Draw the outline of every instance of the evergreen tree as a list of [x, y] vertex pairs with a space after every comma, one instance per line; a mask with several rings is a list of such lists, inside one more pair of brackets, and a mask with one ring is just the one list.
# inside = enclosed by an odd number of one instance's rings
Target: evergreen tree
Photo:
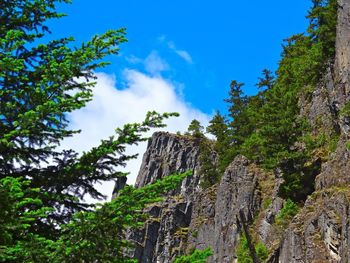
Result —
[[218, 111], [216, 113], [210, 121], [208, 127], [206, 127], [206, 132], [207, 132], [215, 136], [218, 143], [224, 143], [227, 137], [227, 131], [228, 127], [227, 126], [225, 117]]
[[247, 96], [243, 96], [243, 92], [242, 88], [244, 85], [244, 83], [240, 83], [235, 80], [232, 80], [230, 84], [229, 96], [227, 99], [223, 100], [229, 104], [229, 109], [228, 107], [229, 112], [229, 116], [232, 120], [234, 122], [243, 111], [246, 105], [247, 100]]
[[258, 78], [259, 80], [259, 82], [255, 85], [260, 89], [264, 89], [262, 88], [271, 89], [273, 87], [275, 80], [275, 78], [273, 74], [270, 70], [264, 68], [262, 72], [263, 76]]
[[308, 132], [309, 126], [306, 121], [299, 116], [298, 98], [302, 94], [306, 95], [312, 92], [320, 81], [325, 71], [326, 67], [334, 58], [335, 38], [337, 10], [336, 0], [327, 1], [314, 1], [314, 5], [309, 12], [310, 25], [306, 34], [297, 34], [287, 39], [283, 48], [282, 57], [273, 86], [264, 93], [264, 99], [261, 107], [255, 109], [249, 106], [250, 116], [255, 116], [256, 124], [254, 131], [245, 141], [242, 147], [243, 154], [263, 163], [265, 167], [272, 168], [279, 166], [283, 170], [285, 182], [282, 187], [281, 194], [285, 197], [289, 197], [296, 201], [302, 201], [313, 189], [313, 177], [319, 168], [319, 163], [309, 167], [305, 167], [310, 157], [308, 152], [295, 146], [298, 141], [302, 141], [303, 135]]
[[[120, 142], [114, 137], [102, 141], [101, 145], [84, 154], [80, 157], [72, 150], [59, 152], [56, 148], [63, 139], [72, 136], [78, 132], [67, 129], [67, 113], [81, 108], [91, 99], [95, 76], [93, 71], [108, 64], [100, 60], [108, 55], [118, 54], [120, 44], [126, 41], [124, 29], [112, 30], [93, 38], [79, 47], [71, 48], [72, 38], [65, 38], [37, 44], [49, 31], [45, 23], [49, 19], [62, 17], [55, 10], [56, 3], [70, 1], [21, 1], [5, 1], [1, 2], [0, 47], [0, 114], [0, 179], [8, 176], [29, 178], [33, 188], [41, 188], [43, 204], [55, 209], [42, 224], [51, 226], [54, 233], [57, 225], [67, 221], [75, 211], [87, 210], [90, 206], [80, 201], [86, 193], [100, 200], [103, 196], [94, 186], [96, 182], [108, 181], [120, 175], [114, 167], [131, 158], [123, 154], [125, 143], [137, 141], [137, 137]], [[122, 137], [129, 137], [124, 132], [130, 132], [133, 126], [127, 131], [118, 131]], [[119, 157], [114, 157], [114, 152], [122, 153]]]
[[218, 155], [218, 169], [221, 174], [223, 173], [225, 169], [232, 160], [233, 158], [233, 154], [230, 147], [227, 147], [227, 145], [230, 145], [231, 138], [229, 129], [225, 117], [221, 115], [218, 110], [210, 121], [208, 126], [206, 129], [207, 132], [215, 136], [216, 140], [214, 146], [214, 150]]
[[0, 9], [0, 168], [0, 261], [9, 262], [68, 262], [85, 260], [91, 262], [122, 262], [121, 250], [128, 245], [121, 235], [107, 236], [114, 226], [117, 232], [141, 222], [144, 216], [139, 212], [147, 202], [158, 200], [159, 194], [167, 191], [182, 179], [183, 175], [172, 177], [144, 190], [126, 189], [127, 195], [94, 211], [90, 211], [95, 207], [82, 201], [86, 194], [100, 200], [104, 198], [103, 194], [95, 188], [96, 183], [112, 180], [126, 174], [118, 170], [129, 160], [137, 156], [125, 154], [126, 147], [147, 140], [143, 134], [153, 127], [163, 127], [163, 119], [178, 114], [159, 114], [151, 111], [142, 123], [127, 124], [122, 128], [116, 129], [116, 134], [104, 140], [97, 146], [79, 156], [73, 149], [59, 152], [58, 147], [62, 140], [79, 132], [68, 129], [67, 113], [82, 108], [92, 97], [96, 69], [108, 65], [102, 60], [105, 56], [118, 54], [120, 44], [126, 41], [124, 29], [110, 30], [77, 47], [73, 47], [72, 38], [66, 38], [44, 42], [42, 38], [50, 32], [46, 24], [48, 19], [63, 17], [55, 11], [56, 4], [60, 2], [69, 3], [69, 0], [20, 0], [16, 1], [1, 1]]
[[216, 158], [217, 156], [213, 148], [213, 142], [206, 138], [202, 138], [199, 145], [199, 159], [200, 167], [199, 174], [201, 183], [200, 183], [203, 188], [207, 188], [219, 182], [221, 176], [217, 166], [217, 162]]
[[198, 138], [202, 138], [204, 136], [203, 132], [204, 128], [197, 119], [193, 119], [190, 124], [187, 130], [186, 135], [189, 135]]
[[231, 146], [237, 148], [243, 143], [245, 137], [251, 132], [250, 127], [246, 124], [249, 122], [248, 117], [246, 110], [248, 103], [248, 97], [243, 94], [242, 86], [245, 84], [236, 82], [238, 81], [233, 80], [230, 85], [229, 97], [223, 101], [228, 103], [229, 116], [230, 120], [229, 127], [231, 135]]

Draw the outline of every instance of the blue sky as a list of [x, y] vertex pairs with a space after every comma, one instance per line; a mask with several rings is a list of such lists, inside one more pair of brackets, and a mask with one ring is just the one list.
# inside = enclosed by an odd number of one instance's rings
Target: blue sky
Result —
[[[276, 69], [280, 55], [282, 40], [292, 34], [304, 31], [307, 25], [305, 17], [311, 1], [300, 0], [292, 1], [271, 0], [267, 1], [256, 0], [246, 1], [224, 0], [213, 1], [203, 0], [185, 0], [169, 1], [160, 0], [142, 1], [130, 0], [126, 1], [110, 0], [73, 0], [73, 4], [60, 6], [59, 10], [65, 13], [69, 16], [51, 23], [53, 37], [66, 36], [74, 36], [77, 41], [87, 41], [92, 35], [104, 32], [105, 30], [123, 27], [127, 28], [129, 42], [123, 45], [120, 57], [108, 58], [113, 63], [103, 72], [115, 74], [118, 78], [125, 67], [133, 67], [143, 71], [142, 62], [138, 65], [130, 63], [133, 58], [145, 59], [152, 51], [167, 63], [167, 69], [161, 72], [163, 77], [178, 83], [186, 102], [206, 113], [210, 114], [216, 109], [225, 110], [226, 107], [222, 101], [226, 96], [231, 79], [246, 83], [245, 90], [248, 94], [252, 94], [256, 91], [254, 85], [263, 68]], [[186, 51], [192, 60], [192, 64], [180, 57], [176, 51]]]
[[[207, 124], [215, 110], [226, 111], [226, 106], [222, 99], [227, 97], [230, 81], [234, 79], [246, 83], [245, 92], [250, 95], [256, 92], [254, 85], [264, 68], [276, 70], [280, 57], [282, 40], [293, 34], [303, 32], [308, 24], [305, 16], [310, 5], [308, 1], [297, 0], [292, 2], [279, 0], [261, 1], [256, 0], [246, 1], [224, 0], [211, 1], [203, 0], [159, 0], [143, 1], [129, 0], [125, 1], [111, 0], [74, 0], [72, 5], [60, 5], [58, 10], [67, 14], [67, 17], [51, 21], [49, 25], [53, 33], [50, 38], [74, 36], [77, 44], [90, 39], [93, 35], [101, 33], [109, 29], [126, 28], [129, 42], [122, 45], [120, 55], [107, 58], [112, 64], [98, 72], [98, 78], [93, 100], [83, 109], [69, 115], [71, 128], [83, 130], [80, 134], [63, 142], [62, 148], [72, 148], [80, 152], [85, 151], [98, 144], [101, 139], [107, 138], [114, 133], [114, 129], [126, 123], [141, 121], [148, 110], [155, 110], [159, 112], [179, 112], [181, 116], [167, 122], [168, 126], [165, 130], [173, 132], [186, 130], [191, 120], [196, 118], [203, 124]], [[147, 147], [145, 142], [136, 147], [129, 148], [128, 153], [140, 153], [139, 158], [130, 162], [124, 171], [131, 172], [128, 182], [133, 183], [137, 175], [143, 153]], [[111, 195], [114, 184], [110, 182], [102, 185], [98, 188], [107, 195]]]

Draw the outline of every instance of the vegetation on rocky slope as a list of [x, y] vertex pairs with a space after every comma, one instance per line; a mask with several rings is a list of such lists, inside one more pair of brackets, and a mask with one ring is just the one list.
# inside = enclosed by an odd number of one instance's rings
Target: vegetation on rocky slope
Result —
[[[94, 70], [107, 64], [101, 60], [107, 56], [118, 54], [120, 45], [126, 41], [124, 29], [109, 31], [76, 48], [70, 48], [72, 39], [66, 38], [36, 45], [49, 31], [45, 24], [48, 19], [62, 17], [54, 10], [57, 3], [70, 0], [24, 1], [1, 2], [0, 47], [0, 135], [0, 262], [136, 262], [124, 253], [133, 245], [124, 237], [127, 229], [140, 227], [148, 216], [141, 211], [146, 205], [160, 200], [160, 196], [177, 187], [189, 173], [176, 174], [139, 189], [125, 187], [114, 201], [97, 207], [81, 201], [87, 193], [98, 200], [104, 196], [95, 187], [96, 182], [108, 181], [126, 175], [118, 169], [135, 156], [125, 154], [126, 146], [147, 140], [143, 135], [151, 128], [164, 126], [162, 120], [177, 114], [160, 114], [150, 111], [142, 123], [129, 124], [116, 130], [116, 135], [102, 141], [100, 145], [79, 156], [74, 150], [58, 151], [59, 142], [79, 132], [68, 129], [67, 113], [84, 107], [92, 96]], [[216, 137], [215, 141], [205, 139], [203, 128], [198, 121], [192, 121], [187, 134], [200, 141], [201, 185], [205, 189], [217, 183], [226, 168], [238, 154], [242, 154], [265, 169], [281, 171], [284, 181], [279, 190], [279, 195], [288, 200], [275, 219], [276, 224], [282, 225], [297, 213], [298, 207], [314, 189], [314, 177], [319, 173], [323, 158], [315, 158], [315, 151], [321, 149], [331, 153], [339, 134], [312, 134], [310, 126], [300, 113], [298, 100], [301, 96], [308, 98], [321, 80], [324, 73], [334, 63], [337, 4], [337, 0], [315, 0], [308, 16], [310, 23], [305, 33], [295, 35], [285, 40], [278, 70], [274, 73], [264, 69], [257, 85], [261, 90], [256, 96], [244, 96], [243, 83], [233, 80], [230, 85], [229, 96], [225, 101], [229, 107], [227, 116], [216, 113], [206, 131]], [[204, 262], [211, 254], [210, 250], [194, 251], [191, 255], [178, 257], [175, 262]], [[237, 252], [239, 262], [251, 262], [246, 239], [242, 236]], [[261, 261], [268, 257], [267, 247], [257, 241], [255, 249]], [[345, 105], [341, 114], [348, 114], [349, 106]], [[267, 208], [271, 201], [265, 198]]]
[[[335, 50], [335, 42], [337, 15], [337, 2], [333, 0], [326, 1], [316, 0], [308, 15], [310, 23], [305, 33], [297, 34], [286, 39], [283, 45], [282, 57], [279, 63], [279, 67], [275, 74], [263, 69], [263, 75], [256, 84], [261, 90], [257, 95], [248, 97], [244, 95], [242, 90], [243, 84], [233, 80], [230, 86], [229, 97], [225, 100], [228, 104], [228, 116], [223, 116], [218, 112], [210, 122], [206, 131], [217, 138], [214, 150], [219, 154], [218, 168], [221, 174], [237, 154], [242, 154], [259, 164], [268, 169], [282, 168], [285, 181], [280, 193], [283, 197], [292, 199], [298, 202], [305, 200], [306, 196], [313, 191], [314, 178], [320, 168], [320, 163], [313, 161], [311, 155], [319, 138], [310, 137], [310, 126], [300, 113], [298, 101], [301, 95], [308, 96], [321, 81], [326, 69], [334, 62]], [[309, 147], [298, 147], [303, 144]], [[309, 140], [306, 145], [305, 139]]]

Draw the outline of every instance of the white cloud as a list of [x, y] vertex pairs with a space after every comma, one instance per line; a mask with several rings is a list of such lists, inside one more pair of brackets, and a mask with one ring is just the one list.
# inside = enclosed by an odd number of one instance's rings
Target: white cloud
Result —
[[186, 61], [191, 64], [193, 63], [192, 57], [190, 55], [187, 51], [183, 50], [176, 50], [175, 52]]
[[169, 41], [168, 43], [168, 47], [172, 50], [179, 56], [183, 59], [188, 63], [192, 64], [193, 62], [193, 60], [190, 54], [185, 50], [183, 50], [177, 49], [174, 43], [175, 42]]
[[125, 57], [126, 61], [130, 63], [131, 64], [138, 64], [142, 62], [142, 59], [137, 57], [133, 55]]
[[[145, 74], [135, 70], [125, 70], [123, 76], [122, 83], [126, 83], [124, 87], [118, 87], [114, 76], [101, 73], [97, 74], [97, 84], [94, 90], [94, 97], [92, 101], [88, 103], [86, 107], [78, 111], [72, 113], [69, 117], [71, 121], [70, 128], [83, 130], [80, 134], [68, 139], [63, 142], [62, 148], [71, 148], [80, 152], [89, 150], [92, 147], [98, 145], [100, 140], [106, 138], [114, 133], [114, 129], [121, 126], [126, 123], [139, 122], [143, 120], [147, 111], [154, 110], [161, 112], [176, 112], [180, 113], [180, 117], [170, 119], [166, 122], [168, 126], [165, 130], [172, 132], [181, 131], [185, 131], [192, 119], [196, 118], [206, 125], [208, 123], [209, 117], [185, 102], [176, 92], [177, 88], [176, 85], [165, 79], [160, 76], [159, 72], [165, 69], [162, 61], [158, 60], [155, 53], [150, 54], [148, 64], [148, 69], [152, 75]], [[128, 149], [128, 153], [140, 153], [139, 158], [128, 163], [127, 167], [123, 170], [132, 172], [128, 178], [128, 184], [134, 184], [141, 162], [142, 156], [146, 148], [146, 142]], [[98, 187], [102, 192], [110, 197], [114, 186], [113, 181], [99, 186]], [[86, 201], [92, 201], [90, 198]]]
[[169, 70], [169, 65], [164, 60], [160, 58], [157, 51], [152, 51], [146, 58], [144, 62], [144, 65], [147, 72], [153, 75], [161, 73], [161, 72]]

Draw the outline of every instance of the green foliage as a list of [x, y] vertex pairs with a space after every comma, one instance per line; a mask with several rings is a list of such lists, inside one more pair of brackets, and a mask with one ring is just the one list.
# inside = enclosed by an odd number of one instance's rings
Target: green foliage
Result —
[[350, 142], [346, 142], [346, 146], [347, 150], [349, 150], [350, 152]]
[[[126, 41], [124, 29], [110, 30], [93, 38], [77, 47], [73, 47], [72, 37], [46, 42], [42, 38], [50, 32], [46, 24], [48, 19], [57, 18], [63, 16], [55, 11], [55, 7], [58, 2], [71, 2], [66, 0], [58, 1], [18, 0], [20, 1], [6, 1], [1, 4], [1, 20], [6, 22], [0, 24], [0, 135], [0, 179], [10, 175], [15, 178], [22, 177], [30, 178], [30, 188], [40, 188], [35, 198], [42, 200], [43, 205], [55, 209], [36, 228], [38, 233], [45, 233], [48, 237], [57, 233], [57, 226], [69, 220], [74, 212], [89, 209], [89, 205], [83, 203], [80, 199], [86, 194], [100, 199], [104, 196], [93, 187], [96, 183], [110, 180], [121, 174], [114, 169], [132, 157], [124, 154], [125, 145], [136, 143], [139, 137], [137, 130], [129, 135], [132, 129], [143, 130], [146, 126], [130, 127], [116, 133], [121, 133], [119, 138], [112, 137], [104, 141], [97, 147], [80, 157], [73, 151], [58, 151], [57, 147], [63, 139], [71, 136], [79, 132], [68, 129], [67, 113], [82, 108], [91, 99], [95, 69], [108, 65], [101, 60], [108, 55], [118, 54], [120, 44]], [[120, 152], [119, 158], [115, 156], [114, 152]], [[47, 160], [52, 160], [49, 166]]]
[[276, 223], [277, 225], [281, 225], [283, 226], [297, 214], [299, 210], [299, 208], [296, 203], [295, 203], [290, 199], [288, 199], [285, 203], [283, 207], [279, 213], [276, 217]]
[[206, 188], [207, 188], [219, 182], [221, 175], [218, 169], [217, 164], [215, 159], [216, 155], [213, 148], [213, 143], [209, 140], [207, 138], [203, 138], [200, 142], [199, 149], [200, 153], [199, 154], [200, 169], [199, 171], [200, 181], [201, 187]]
[[211, 256], [212, 254], [211, 250], [212, 249], [208, 248], [204, 250], [194, 250], [191, 254], [178, 257], [175, 259], [174, 263], [203, 263], [207, 262], [207, 258]]
[[232, 80], [230, 86], [229, 97], [223, 101], [228, 102], [229, 108], [228, 106], [230, 121], [229, 126], [231, 145], [233, 146], [237, 145], [241, 145], [247, 135], [251, 133], [249, 118], [248, 117], [245, 110], [247, 106], [248, 102], [248, 97], [243, 95], [242, 87], [244, 86], [244, 83], [239, 83], [235, 80]]
[[216, 113], [210, 121], [208, 126], [206, 129], [207, 132], [215, 136], [216, 140], [214, 144], [214, 150], [218, 155], [218, 159], [217, 163], [219, 174], [223, 174], [226, 168], [232, 160], [235, 151], [234, 147], [228, 147], [229, 144], [230, 146], [232, 141], [231, 134], [227, 121], [224, 116], [221, 115], [220, 112], [216, 112]]
[[343, 116], [349, 117], [350, 115], [350, 102], [347, 102], [340, 111], [340, 115]]
[[[302, 141], [304, 135], [309, 129], [307, 122], [299, 117], [298, 99], [301, 93], [310, 92], [310, 86], [313, 90], [319, 82], [327, 66], [334, 58], [337, 11], [336, 1], [330, 0], [328, 1], [314, 1], [314, 5], [309, 12], [310, 25], [306, 33], [294, 35], [286, 40], [283, 49], [282, 57], [274, 80], [269, 72], [265, 71], [257, 86], [267, 86], [268, 89], [249, 99], [245, 108], [239, 112], [237, 119], [242, 118], [241, 125], [246, 127], [240, 129], [246, 131], [240, 138], [241, 143], [238, 152], [243, 154], [261, 164], [266, 168], [273, 169], [282, 166], [285, 182], [281, 193], [296, 200], [302, 200], [313, 188], [314, 175], [318, 171], [320, 164], [316, 163], [310, 167], [309, 163], [311, 152], [301, 150], [295, 147], [296, 143]], [[334, 148], [334, 143], [330, 143], [330, 147]], [[238, 103], [239, 109], [242, 103]]]
[[308, 195], [314, 191], [314, 187], [315, 177], [320, 173], [321, 169], [322, 160], [318, 158], [314, 161], [310, 161], [310, 157], [303, 152], [294, 152], [294, 154], [289, 154], [287, 158], [280, 162], [279, 166], [283, 174], [284, 181], [279, 190], [279, 195], [287, 200], [289, 198], [296, 202], [301, 202], [305, 200]]
[[[65, 38], [44, 42], [49, 31], [46, 25], [48, 19], [63, 17], [54, 10], [57, 3], [69, 3], [69, 0], [19, 0], [1, 2], [0, 48], [0, 262], [135, 262], [123, 256], [122, 251], [131, 246], [123, 237], [126, 228], [140, 226], [147, 216], [140, 212], [146, 204], [159, 200], [159, 196], [174, 188], [187, 174], [171, 176], [143, 189], [125, 188], [118, 198], [95, 209], [82, 201], [86, 193], [99, 200], [105, 198], [95, 187], [96, 183], [112, 180], [126, 174], [118, 169], [135, 156], [125, 154], [126, 147], [148, 139], [142, 135], [151, 128], [162, 127], [164, 119], [178, 114], [148, 113], [144, 121], [116, 129], [116, 134], [104, 140], [97, 146], [79, 156], [74, 150], [62, 151], [57, 149], [62, 140], [79, 132], [68, 129], [67, 113], [83, 108], [91, 99], [96, 77], [94, 71], [109, 64], [103, 60], [106, 56], [118, 54], [120, 45], [126, 41], [124, 29], [110, 30], [74, 48], [73, 38]], [[203, 187], [209, 186], [220, 180], [220, 174], [236, 155], [241, 153], [271, 169], [279, 167], [283, 173], [285, 182], [281, 188], [281, 195], [296, 201], [302, 200], [313, 188], [314, 177], [319, 171], [321, 162], [310, 163], [310, 146], [305, 150], [298, 150], [295, 144], [302, 140], [309, 129], [304, 120], [299, 118], [298, 97], [301, 93], [310, 93], [319, 81], [329, 62], [333, 61], [335, 50], [337, 0], [313, 0], [314, 5], [309, 13], [310, 25], [306, 33], [293, 36], [286, 40], [276, 77], [264, 70], [257, 86], [268, 88], [251, 98], [244, 95], [242, 89], [243, 84], [236, 81], [231, 82], [228, 101], [229, 117], [227, 121], [218, 113], [211, 122], [208, 131], [216, 136], [217, 142], [213, 145], [203, 136], [203, 128], [197, 120], [193, 120], [187, 133], [200, 139]], [[282, 223], [296, 215], [298, 207], [289, 199], [275, 221]], [[177, 262], [204, 262], [210, 252], [206, 250], [181, 258]], [[239, 262], [250, 262], [246, 241], [243, 236], [238, 251]], [[262, 260], [266, 255], [266, 248], [258, 243], [255, 250]], [[213, 160], [213, 150], [219, 153], [218, 167]], [[346, 104], [341, 114], [348, 116], [349, 108]], [[324, 138], [320, 137], [319, 144], [324, 144]]]
[[134, 260], [127, 258], [122, 252], [133, 245], [124, 240], [124, 234], [125, 230], [131, 227], [136, 228], [143, 226], [147, 215], [141, 211], [147, 204], [157, 202], [161, 200], [160, 195], [165, 193], [177, 187], [185, 177], [191, 175], [191, 171], [186, 173], [168, 176], [163, 179], [139, 189], [127, 185], [112, 202], [106, 203], [99, 208], [92, 212], [83, 212], [75, 214], [71, 222], [63, 227], [62, 234], [57, 242], [57, 249], [53, 254], [50, 262], [78, 262], [82, 261], [91, 262], [134, 262]]
[[333, 58], [335, 51], [335, 45], [337, 18], [336, 12], [338, 7], [337, 0], [313, 0], [313, 7], [309, 13], [308, 17], [310, 20], [310, 25], [308, 29], [308, 32], [314, 41], [321, 43], [322, 48], [322, 52], [325, 56], [326, 59], [330, 57]]
[[269, 208], [269, 207], [272, 203], [272, 199], [273, 198], [269, 197], [265, 199], [264, 198], [262, 205], [262, 207], [265, 211], [265, 209]]
[[204, 128], [200, 123], [198, 120], [194, 119], [195, 120], [192, 120], [189, 126], [185, 135], [189, 135], [194, 137], [196, 138], [200, 138], [204, 137], [204, 136], [203, 132]]
[[[245, 236], [241, 234], [240, 238], [239, 243], [237, 250], [237, 262], [240, 263], [253, 263], [253, 259], [250, 253], [248, 242]], [[269, 253], [267, 248], [261, 241], [254, 246], [256, 254], [259, 260], [262, 262], [268, 258]]]
[[262, 88], [271, 89], [274, 85], [275, 81], [275, 77], [272, 71], [271, 71], [267, 69], [263, 69], [262, 73], [263, 75], [263, 76], [259, 78], [258, 77], [259, 81], [256, 85], [259, 89], [264, 89]]
[[[5, 177], [0, 180], [0, 238], [0, 262], [43, 262], [42, 258], [47, 254], [46, 247], [52, 242], [37, 234], [32, 233], [31, 229], [37, 220], [46, 218], [51, 209], [43, 206], [41, 200], [35, 197], [35, 196], [40, 189], [34, 189], [28, 188], [30, 181], [19, 178]], [[30, 210], [26, 209], [30, 206]]]
[[257, 243], [255, 247], [256, 253], [258, 257], [262, 262], [268, 258], [269, 254], [269, 252], [267, 248], [264, 243], [260, 242], [258, 243]]
[[[228, 104], [228, 119], [217, 113], [211, 121], [207, 131], [216, 136], [217, 141], [214, 147], [219, 155], [218, 162], [219, 170], [221, 174], [237, 154], [242, 154], [255, 161], [268, 169], [281, 168], [285, 182], [280, 193], [284, 197], [291, 198], [296, 201], [302, 201], [314, 188], [314, 177], [319, 171], [321, 164], [317, 161], [310, 162], [314, 148], [301, 149], [295, 146], [303, 141], [310, 128], [306, 120], [299, 116], [300, 111], [298, 101], [300, 94], [306, 95], [311, 93], [320, 81], [328, 65], [334, 60], [337, 11], [337, 4], [335, 0], [314, 0], [308, 16], [310, 23], [306, 33], [294, 35], [284, 41], [282, 57], [276, 75], [265, 69], [256, 86], [264, 89], [255, 96], [248, 97], [243, 94], [243, 84], [233, 80], [230, 86], [229, 97], [225, 100]], [[327, 152], [334, 150], [337, 142], [336, 136], [331, 136], [326, 143]], [[346, 106], [342, 112], [346, 112]]]
[[48, 34], [47, 20], [63, 16], [55, 11], [56, 3], [69, 3], [69, 0], [20, 0], [16, 1], [1, 1], [0, 6], [0, 58], [0, 199], [0, 262], [132, 262], [133, 260], [123, 258], [121, 250], [129, 246], [123, 236], [125, 228], [136, 227], [146, 218], [140, 211], [147, 203], [159, 200], [159, 196], [174, 188], [187, 174], [172, 176], [143, 189], [126, 188], [121, 196], [93, 211], [94, 205], [85, 204], [82, 200], [86, 194], [101, 200], [105, 196], [95, 188], [96, 183], [109, 181], [126, 174], [118, 169], [137, 156], [125, 154], [126, 147], [147, 140], [144, 134], [152, 128], [164, 127], [163, 120], [179, 114], [149, 112], [143, 122], [130, 124], [115, 130], [116, 134], [104, 140], [97, 146], [79, 156], [74, 150], [58, 150], [61, 141], [79, 132], [68, 129], [68, 113], [83, 107], [91, 100], [96, 77], [94, 71], [109, 64], [103, 60], [106, 56], [118, 54], [120, 45], [126, 41], [124, 29], [110, 30], [74, 48], [73, 38], [64, 38], [47, 42], [44, 37]]

